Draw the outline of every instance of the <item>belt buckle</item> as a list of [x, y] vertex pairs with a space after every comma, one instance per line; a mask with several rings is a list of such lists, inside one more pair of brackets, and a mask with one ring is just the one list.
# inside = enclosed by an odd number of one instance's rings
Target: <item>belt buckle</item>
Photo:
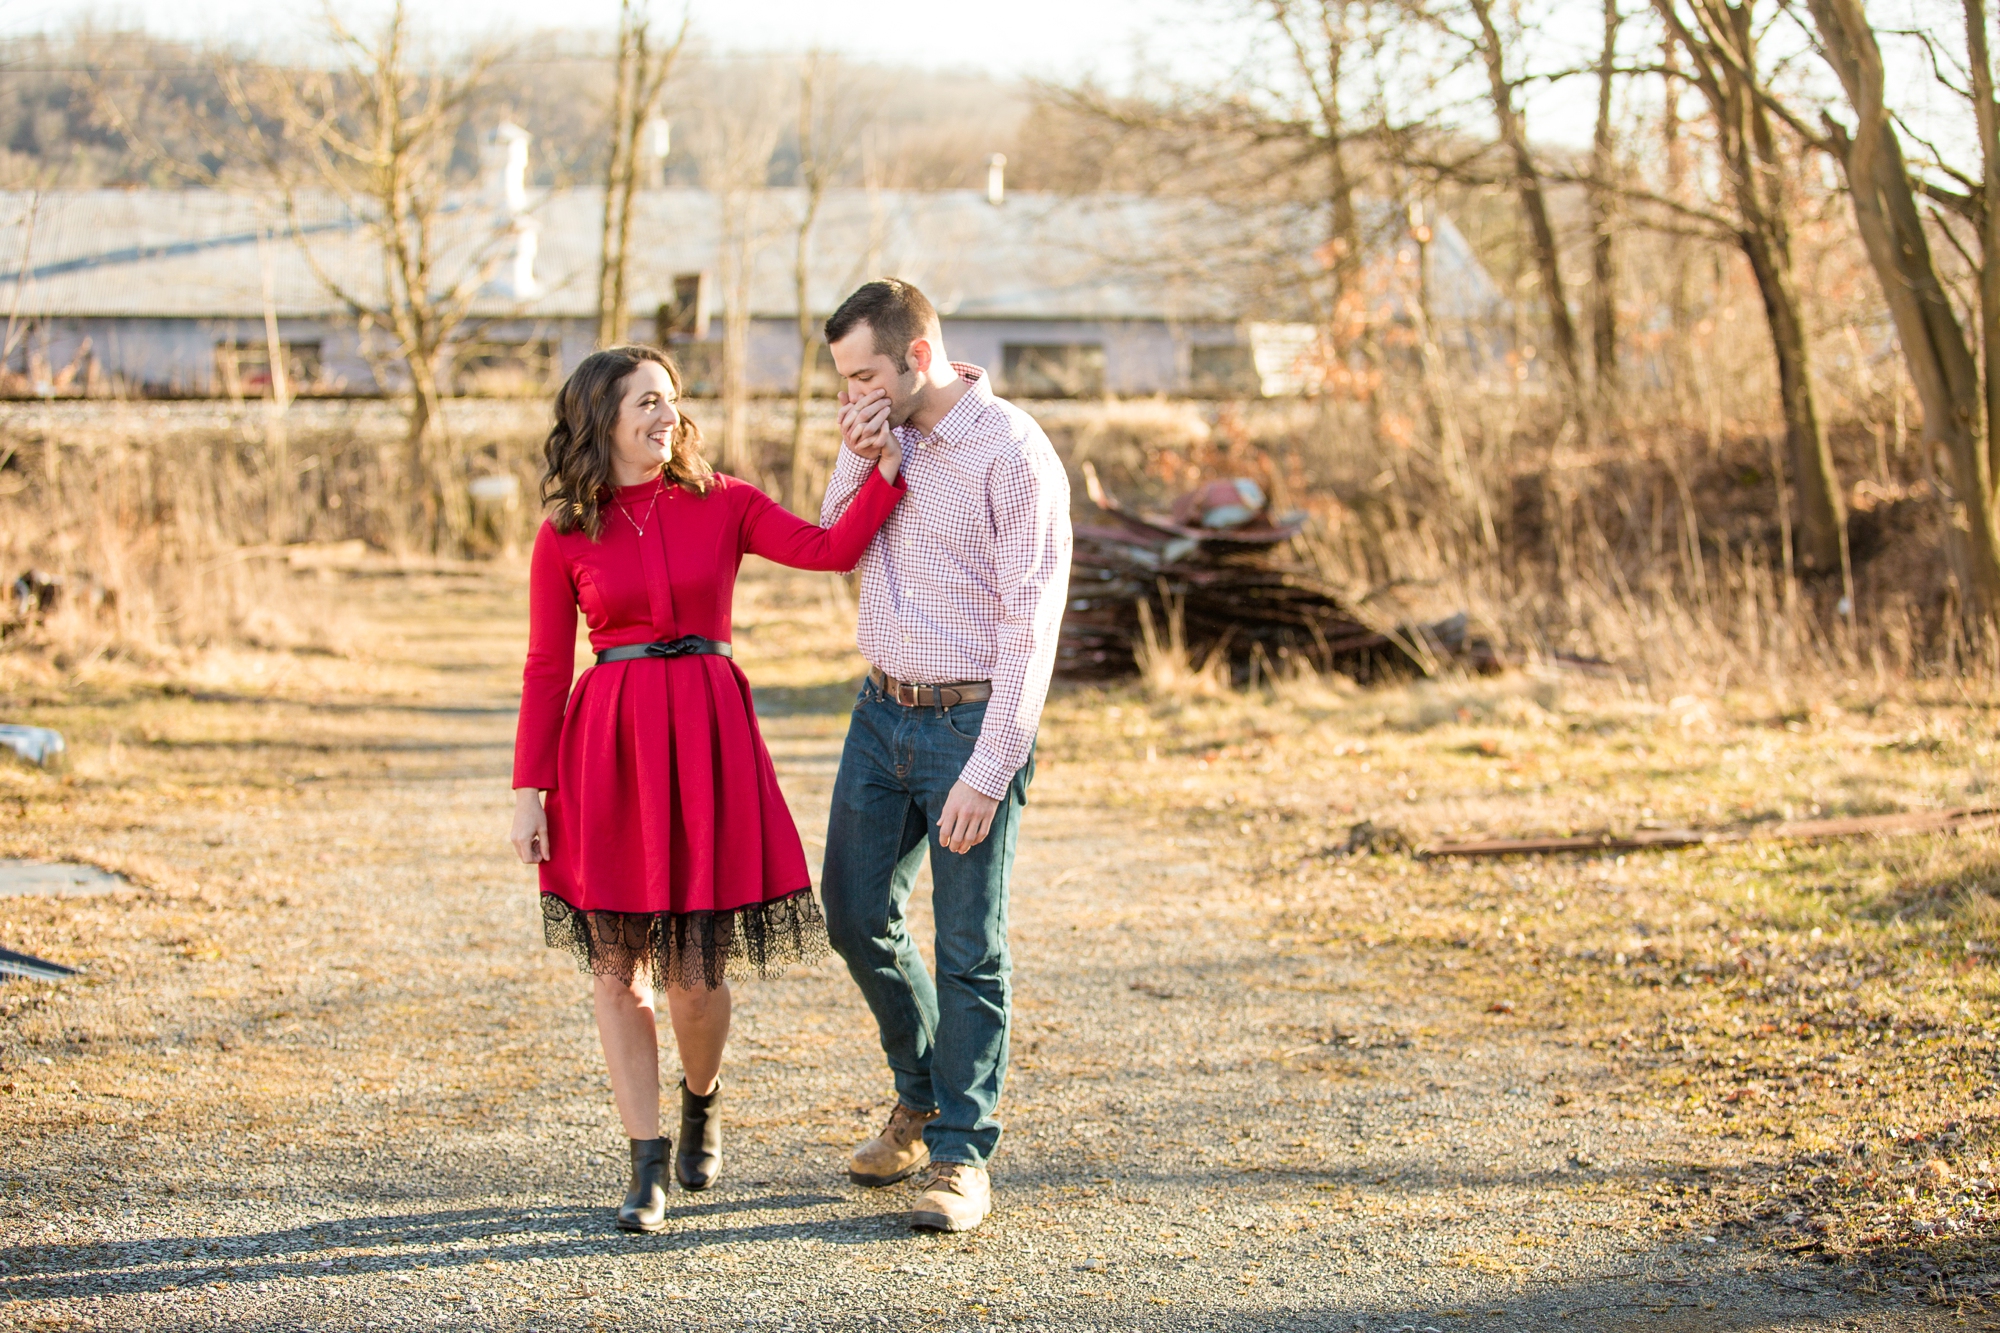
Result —
[[924, 687], [897, 680], [894, 696], [897, 703], [905, 707], [918, 707], [921, 703], [921, 692]]

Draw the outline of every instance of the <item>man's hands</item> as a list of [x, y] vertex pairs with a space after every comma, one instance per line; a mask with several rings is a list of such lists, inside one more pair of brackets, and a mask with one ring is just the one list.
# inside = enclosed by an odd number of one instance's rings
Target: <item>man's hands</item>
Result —
[[903, 454], [901, 445], [889, 423], [891, 405], [887, 391], [877, 388], [858, 395], [852, 389], [844, 388], [838, 397], [838, 418], [843, 445], [859, 457], [876, 462], [885, 482], [894, 484], [898, 477]]
[[550, 843], [547, 819], [540, 792], [531, 788], [516, 790], [516, 805], [509, 839], [521, 861], [532, 864], [550, 859]]
[[860, 457], [873, 461], [880, 459], [885, 449], [895, 443], [888, 419], [891, 406], [887, 390], [878, 388], [859, 393], [850, 388], [843, 388], [838, 397], [838, 419], [843, 445]]
[[953, 852], [963, 854], [984, 840], [990, 831], [999, 804], [999, 800], [986, 796], [959, 779], [950, 790], [938, 823], [940, 845]]

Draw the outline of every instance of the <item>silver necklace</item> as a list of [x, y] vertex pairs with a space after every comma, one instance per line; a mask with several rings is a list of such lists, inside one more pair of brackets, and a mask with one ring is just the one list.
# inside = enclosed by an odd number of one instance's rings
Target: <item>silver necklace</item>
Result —
[[627, 517], [628, 521], [633, 525], [638, 536], [643, 537], [646, 525], [651, 523], [659, 499], [664, 489], [664, 473], [649, 504], [644, 524], [635, 518], [622, 502], [614, 499], [614, 506]]

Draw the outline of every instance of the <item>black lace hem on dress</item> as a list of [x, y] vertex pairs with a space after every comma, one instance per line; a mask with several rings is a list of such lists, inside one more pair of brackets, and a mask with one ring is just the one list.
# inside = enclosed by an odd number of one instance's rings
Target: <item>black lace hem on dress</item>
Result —
[[579, 910], [552, 893], [541, 895], [546, 945], [570, 951], [584, 971], [630, 981], [641, 964], [646, 964], [655, 987], [716, 988], [729, 975], [774, 976], [790, 962], [814, 963], [827, 954], [824, 918], [810, 888], [785, 897], [728, 911], [637, 913]]

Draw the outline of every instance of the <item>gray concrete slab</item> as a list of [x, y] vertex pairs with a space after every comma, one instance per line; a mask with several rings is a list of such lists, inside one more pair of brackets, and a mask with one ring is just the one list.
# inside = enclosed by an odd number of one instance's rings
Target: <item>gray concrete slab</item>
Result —
[[0, 896], [84, 896], [133, 887], [128, 879], [96, 866], [74, 863], [50, 863], [19, 859], [0, 858]]

